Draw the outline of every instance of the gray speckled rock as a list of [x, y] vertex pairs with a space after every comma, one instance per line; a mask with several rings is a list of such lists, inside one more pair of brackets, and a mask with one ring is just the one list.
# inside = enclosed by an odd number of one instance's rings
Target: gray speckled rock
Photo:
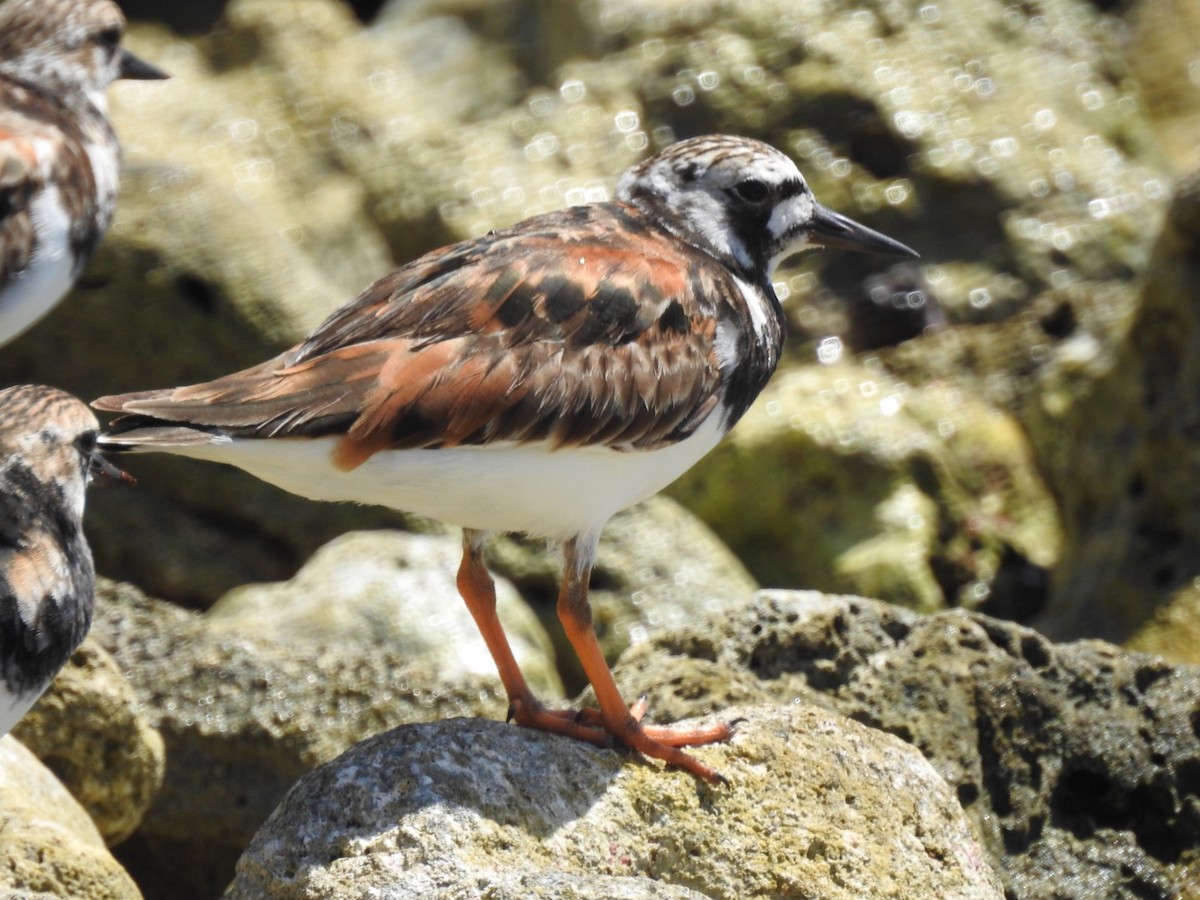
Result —
[[[378, 646], [440, 675], [448, 684], [465, 675], [495, 677], [495, 665], [471, 616], [458, 593], [455, 578], [462, 552], [462, 539], [448, 535], [414, 535], [401, 531], [349, 533], [318, 551], [291, 581], [282, 584], [248, 585], [225, 595], [205, 616], [217, 635], [249, 634], [295, 646], [314, 645]], [[549, 637], [508, 580], [496, 579], [498, 611], [519, 664], [534, 690], [549, 700], [564, 696]]]
[[225, 897], [231, 900], [461, 897], [694, 897], [725, 898], [1000, 897], [999, 887], [952, 794], [924, 758], [891, 737], [812, 707], [733, 710], [742, 722], [730, 743], [695, 751], [730, 778], [730, 786], [711, 788], [687, 776], [572, 741], [486, 722], [461, 720], [400, 728], [365, 742], [301, 780], [254, 838]]
[[66, 789], [25, 747], [10, 735], [0, 738], [0, 877], [0, 894], [7, 900], [81, 900], [141, 900], [142, 894], [124, 869], [113, 859], [90, 817]]
[[79, 647], [46, 692], [11, 733], [53, 771], [86, 810], [109, 845], [119, 844], [136, 829], [162, 783], [165, 762], [163, 740], [140, 710], [132, 688], [110, 655], [90, 638]]
[[819, 704], [901, 737], [919, 748], [953, 787], [1013, 897], [1163, 897], [1198, 875], [1195, 849], [1200, 845], [1200, 732], [1200, 670], [1095, 641], [1055, 644], [1030, 629], [955, 610], [925, 617], [862, 598], [764, 591], [739, 612], [713, 616], [684, 632], [658, 634], [625, 654], [616, 671], [618, 684], [630, 694], [654, 686], [650, 716], [661, 721], [706, 714], [730, 704], [795, 701]]

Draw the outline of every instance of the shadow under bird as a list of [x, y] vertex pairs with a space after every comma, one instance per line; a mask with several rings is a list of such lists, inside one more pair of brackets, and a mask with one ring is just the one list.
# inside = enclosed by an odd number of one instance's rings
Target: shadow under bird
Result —
[[32, 706], [86, 635], [92, 619], [94, 578], [93, 559], [82, 529], [86, 486], [95, 475], [126, 482], [131, 478], [97, 453], [98, 420], [82, 401], [55, 388], [27, 385], [0, 390], [0, 737], [7, 733]]
[[119, 181], [120, 145], [106, 114], [105, 89], [116, 79], [163, 79], [168, 75], [120, 47], [126, 20], [112, 0], [6, 0], [0, 4], [0, 345], [10, 342], [50, 311], [71, 287], [111, 223]]
[[[456, 582], [496, 662], [516, 723], [608, 746], [615, 741], [711, 781], [722, 780], [716, 771], [680, 747], [724, 740], [733, 733], [728, 723], [689, 727], [643, 724], [644, 703], [628, 706], [620, 695], [593, 631], [587, 588], [601, 530], [612, 514], [663, 489], [716, 445], [766, 385], [781, 355], [785, 320], [770, 280], [779, 260], [809, 248], [832, 247], [915, 257], [914, 250], [818, 204], [793, 161], [769, 145], [746, 138], [718, 135], [681, 141], [632, 168], [619, 181], [616, 200], [562, 209], [428, 254], [384, 276], [335, 313], [299, 345], [259, 365], [203, 384], [103, 397], [96, 408], [124, 413], [100, 440], [107, 450], [158, 450], [235, 465], [285, 490], [313, 499], [381, 504], [463, 527], [464, 551]], [[520, 532], [560, 542], [564, 560], [557, 614], [597, 697], [598, 710], [548, 710], [535, 698], [523, 678], [495, 612], [495, 590], [482, 558], [482, 540], [489, 531]]]

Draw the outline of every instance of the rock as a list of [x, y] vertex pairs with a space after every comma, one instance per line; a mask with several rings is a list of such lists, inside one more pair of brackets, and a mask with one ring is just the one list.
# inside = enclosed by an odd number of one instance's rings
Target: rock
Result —
[[[914, 389], [879, 366], [842, 361], [778, 374], [730, 436], [709, 457], [670, 488], [670, 494], [702, 517], [765, 585], [807, 585], [830, 591], [857, 591], [926, 612], [940, 609], [948, 602], [994, 610], [1015, 602], [998, 578], [1010, 553], [1029, 560], [1044, 573], [1058, 559], [1061, 537], [1053, 500], [1039, 474], [1027, 439], [1014, 417], [949, 383]], [[755, 515], [735, 512], [753, 502]], [[1024, 598], [1033, 593], [1021, 584]]]
[[254, 832], [298, 777], [368, 736], [402, 723], [464, 715], [503, 715], [506, 705], [495, 678], [463, 676], [448, 684], [438, 673], [394, 650], [351, 642], [321, 646], [261, 638], [255, 633], [211, 628], [203, 617], [146, 597], [131, 586], [100, 582], [93, 638], [114, 656], [132, 684], [144, 715], [164, 738], [167, 764], [162, 786], [134, 836], [122, 848], [122, 857], [148, 894], [182, 900], [215, 896], [231, 878], [233, 864]]
[[[292, 580], [283, 584], [251, 585], [236, 589], [217, 602], [206, 616], [214, 635], [250, 635], [295, 647], [337, 645], [381, 648], [438, 675], [448, 684], [464, 676], [496, 677], [495, 665], [458, 591], [454, 580], [463, 551], [460, 537], [415, 535], [402, 532], [360, 532], [345, 535], [318, 551]], [[563, 698], [562, 684], [554, 667], [553, 646], [539, 622], [508, 580], [496, 579], [498, 609], [518, 663], [534, 691], [550, 700]]]
[[1200, 8], [1193, 2], [1182, 2], [1169, 5], [1136, 3], [1122, 10], [1126, 30], [1124, 42], [1125, 59], [1139, 86], [1139, 93], [1164, 151], [1181, 174], [1193, 169], [1198, 161], [1196, 137], [1200, 124], [1200, 113], [1194, 69], [1197, 47], [1196, 35], [1200, 33]]
[[0, 866], [0, 893], [12, 900], [48, 900], [54, 898], [101, 900], [141, 900], [142, 894], [124, 869], [113, 859], [93, 821], [67, 790], [23, 745], [10, 735], [0, 739], [0, 833], [3, 837], [5, 863]]
[[1168, 602], [1158, 608], [1154, 616], [1140, 627], [1125, 644], [1125, 648], [1132, 651], [1160, 655], [1174, 663], [1200, 665], [1200, 578], [1173, 595]]
[[[1092, 635], [1122, 642], [1147, 623], [1158, 603], [1165, 603], [1200, 577], [1200, 515], [1200, 481], [1194, 477], [1200, 458], [1200, 311], [1194, 299], [1200, 294], [1200, 171], [1180, 181], [1156, 240], [1136, 306], [1122, 322], [1124, 339], [1110, 368], [1099, 372], [1062, 373], [1060, 389], [1079, 397], [1071, 405], [1040, 399], [1038, 421], [1026, 417], [1041, 436], [1043, 465], [1071, 476], [1053, 480], [1066, 531], [1063, 556], [1054, 574], [1052, 589], [1056, 601], [1031, 623], [1052, 636]], [[1080, 436], [1079, 442], [1062, 440], [1063, 434]]]
[[1098, 640], [1056, 645], [1034, 631], [977, 614], [954, 611], [924, 617], [865, 599], [803, 592], [762, 592], [737, 615], [712, 616], [685, 632], [662, 633], [629, 650], [617, 668], [618, 685], [630, 696], [653, 686], [649, 716], [658, 722], [711, 713], [728, 704], [814, 703], [901, 737], [919, 748], [955, 791], [1010, 895], [1131, 898], [1167, 895], [1196, 874], [1194, 848], [1200, 845], [1200, 732], [1196, 727], [1200, 668], [1170, 665], [1158, 657], [1128, 653]]
[[78, 648], [47, 690], [12, 733], [58, 777], [87, 812], [108, 844], [119, 844], [136, 829], [162, 783], [165, 760], [162, 738], [143, 716], [129, 684], [111, 657], [90, 638]]
[[999, 886], [949, 789], [920, 755], [894, 738], [815, 708], [793, 707], [732, 710], [742, 722], [730, 743], [695, 751], [731, 779], [728, 786], [711, 788], [687, 776], [569, 740], [480, 721], [458, 720], [400, 728], [366, 741], [301, 780], [255, 837], [225, 898], [264, 898], [465, 897], [820, 897], [911, 896], [1001, 897]]

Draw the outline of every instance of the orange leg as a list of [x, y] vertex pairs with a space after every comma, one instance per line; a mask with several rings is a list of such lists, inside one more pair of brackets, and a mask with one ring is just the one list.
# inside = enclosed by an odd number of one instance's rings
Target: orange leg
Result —
[[464, 553], [457, 576], [457, 587], [476, 623], [494, 660], [509, 700], [508, 719], [522, 726], [562, 734], [603, 746], [611, 744], [611, 737], [598, 722], [590, 723], [579, 721], [573, 711], [549, 711], [536, 699], [519, 668], [497, 615], [494, 583], [482, 559], [482, 533], [466, 530], [464, 534]]
[[580, 556], [577, 539], [563, 544], [564, 569], [558, 604], [559, 618], [597, 697], [600, 719], [605, 729], [623, 743], [643, 754], [678, 766], [710, 782], [725, 781], [715, 770], [680, 750], [680, 746], [706, 744], [725, 740], [732, 736], [732, 727], [723, 723], [702, 727], [643, 726], [640, 720], [645, 711], [645, 702], [639, 700], [631, 710], [622, 699], [595, 635], [587, 592], [591, 568], [590, 551], [586, 560]]
[[691, 729], [641, 725], [646, 706], [643, 698], [628, 708], [619, 693], [595, 635], [586, 591], [592, 565], [580, 566], [575, 540], [564, 543], [564, 575], [558, 603], [559, 618], [597, 696], [599, 710], [548, 710], [536, 699], [521, 673], [495, 611], [496, 604], [494, 583], [482, 560], [481, 532], [464, 531], [464, 553], [457, 577], [457, 586], [475, 621], [496, 664], [509, 700], [508, 718], [519, 725], [584, 740], [599, 746], [611, 746], [613, 737], [644, 755], [672, 763], [710, 782], [725, 781], [715, 770], [678, 749], [685, 745], [699, 745], [725, 740], [732, 736], [732, 728], [725, 723]]

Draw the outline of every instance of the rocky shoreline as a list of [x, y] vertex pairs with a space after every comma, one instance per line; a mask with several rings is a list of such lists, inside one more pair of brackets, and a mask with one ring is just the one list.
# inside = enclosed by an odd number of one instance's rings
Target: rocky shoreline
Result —
[[[71, 297], [0, 356], [0, 383], [48, 382], [83, 397], [205, 379], [283, 348], [396, 262], [545, 209], [607, 196], [619, 171], [669, 140], [712, 130], [759, 136], [794, 156], [822, 200], [920, 249], [920, 267], [864, 273], [858, 260], [828, 258], [779, 274], [792, 327], [786, 365], [728, 441], [663, 497], [623, 515], [606, 536], [593, 585], [601, 641], [626, 695], [646, 694], [656, 722], [724, 715], [740, 719], [733, 741], [696, 751], [731, 779], [716, 789], [647, 762], [504, 725], [504, 699], [453, 590], [454, 534], [387, 511], [310, 504], [220, 467], [169, 458], [133, 460], [137, 489], [91, 492], [87, 525], [102, 581], [92, 635], [33, 713], [0, 746], [0, 828], [10, 849], [0, 893], [17, 898], [414, 897], [1200, 897], [1200, 513], [1200, 188], [1190, 48], [1146, 2], [1106, 14], [1090, 3], [805, 4], [604, 0], [544, 4], [394, 3], [367, 27], [337, 0], [232, 0], [210, 32], [182, 38], [163, 24], [134, 22], [128, 44], [174, 74], [170, 83], [114, 87], [110, 106], [127, 158], [116, 221]], [[553, 557], [537, 544], [504, 538], [488, 548], [527, 669], [543, 694], [566, 702], [582, 685], [555, 643]], [[1200, 21], [1192, 3], [1177, 5], [1180, 22]]]

